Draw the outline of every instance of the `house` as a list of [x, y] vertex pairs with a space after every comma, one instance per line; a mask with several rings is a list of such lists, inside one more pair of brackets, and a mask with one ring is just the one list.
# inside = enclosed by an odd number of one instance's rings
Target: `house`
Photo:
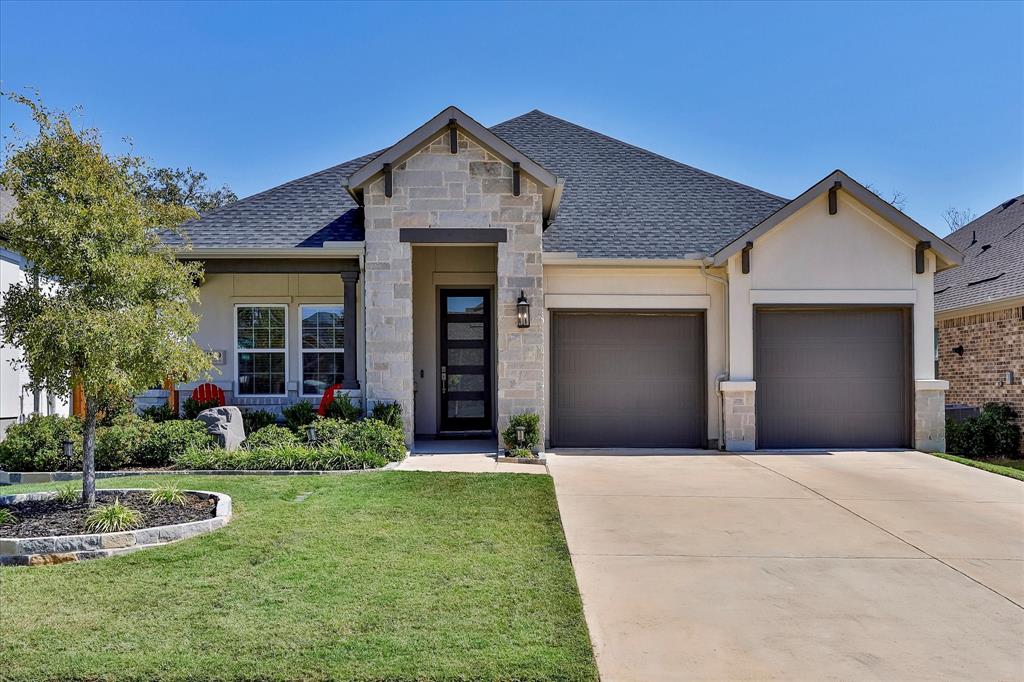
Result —
[[451, 106], [385, 149], [292, 181], [209, 213], [183, 227], [192, 247], [180, 257], [205, 261], [197, 341], [212, 352], [220, 373], [217, 382], [237, 406], [277, 410], [299, 399], [315, 400], [333, 383], [368, 407], [383, 400], [402, 403], [407, 440], [495, 432], [516, 412], [538, 413], [546, 447], [721, 447], [734, 451], [772, 448], [909, 447], [943, 449], [945, 382], [935, 380], [932, 347], [934, 273], [959, 264], [960, 253], [841, 171], [831, 172], [792, 201], [691, 167], [536, 110], [488, 128]]
[[[11, 425], [22, 421], [32, 414], [54, 414], [67, 415], [69, 408], [67, 397], [50, 395], [45, 391], [31, 391], [27, 371], [14, 363], [21, 357], [21, 350], [15, 347], [0, 344], [0, 440]], [[6, 248], [4, 236], [0, 233], [0, 305], [11, 283], [26, 283], [26, 262], [18, 253]], [[17, 205], [14, 196], [4, 187], [0, 187], [0, 221], [5, 220]]]
[[1024, 416], [1024, 194], [1009, 199], [951, 234], [945, 239], [965, 255], [963, 267], [939, 273], [935, 279], [936, 337], [936, 361], [938, 375], [949, 382], [947, 403], [977, 407], [992, 401], [1011, 404], [1018, 413]]

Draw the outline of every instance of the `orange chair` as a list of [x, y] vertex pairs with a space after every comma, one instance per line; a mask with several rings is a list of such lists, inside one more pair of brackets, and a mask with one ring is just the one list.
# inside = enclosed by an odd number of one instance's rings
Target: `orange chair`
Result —
[[196, 388], [192, 393], [191, 398], [199, 402], [217, 401], [218, 406], [224, 406], [226, 401], [224, 391], [217, 386], [211, 383], [204, 383]]
[[322, 417], [326, 416], [328, 407], [334, 402], [335, 391], [342, 388], [342, 384], [334, 384], [325, 390], [318, 409], [318, 414]]

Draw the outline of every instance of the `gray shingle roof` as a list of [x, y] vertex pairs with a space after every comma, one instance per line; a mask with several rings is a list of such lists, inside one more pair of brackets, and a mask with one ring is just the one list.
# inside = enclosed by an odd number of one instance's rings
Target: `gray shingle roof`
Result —
[[[536, 110], [492, 127], [491, 131], [566, 181], [557, 220], [545, 231], [544, 250], [576, 253], [581, 257], [682, 258], [686, 253], [715, 251], [783, 206], [787, 200], [672, 160]], [[211, 212], [183, 226], [195, 247], [319, 247], [325, 242], [363, 239], [362, 213], [343, 188], [345, 178], [381, 152], [377, 152], [285, 184]]]
[[966, 307], [1024, 295], [1024, 193], [1003, 203], [944, 238], [965, 255], [963, 266], [937, 273], [935, 277], [935, 307], [937, 312]]

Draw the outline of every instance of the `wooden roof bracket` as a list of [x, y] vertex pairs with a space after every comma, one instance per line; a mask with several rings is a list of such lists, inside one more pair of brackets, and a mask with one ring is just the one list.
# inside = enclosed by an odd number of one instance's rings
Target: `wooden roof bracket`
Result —
[[839, 181], [835, 181], [832, 187], [828, 191], [828, 209], [829, 215], [836, 215], [838, 211], [838, 202], [837, 193], [838, 189], [842, 188], [842, 183]]
[[915, 270], [917, 274], [924, 274], [925, 270], [925, 254], [927, 250], [931, 248], [931, 241], [919, 241], [916, 246], [915, 251]]
[[450, 153], [454, 155], [457, 154], [458, 150], [457, 122], [455, 118], [450, 118], [448, 124], [450, 148]]
[[742, 249], [741, 254], [741, 270], [743, 274], [750, 274], [750, 252], [753, 247], [753, 242], [748, 240]]

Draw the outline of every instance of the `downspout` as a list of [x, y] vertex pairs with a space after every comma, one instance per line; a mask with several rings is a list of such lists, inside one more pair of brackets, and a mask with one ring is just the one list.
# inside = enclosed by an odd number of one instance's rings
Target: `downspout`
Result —
[[729, 283], [727, 279], [708, 272], [706, 266], [712, 259], [700, 253], [700, 273], [706, 279], [721, 283], [724, 290], [724, 300], [726, 356], [726, 370], [715, 377], [715, 390], [719, 403], [719, 437], [718, 442], [719, 450], [725, 450], [725, 434], [724, 401], [720, 386], [722, 382], [730, 378], [730, 345], [731, 341], [729, 332], [730, 326]]

